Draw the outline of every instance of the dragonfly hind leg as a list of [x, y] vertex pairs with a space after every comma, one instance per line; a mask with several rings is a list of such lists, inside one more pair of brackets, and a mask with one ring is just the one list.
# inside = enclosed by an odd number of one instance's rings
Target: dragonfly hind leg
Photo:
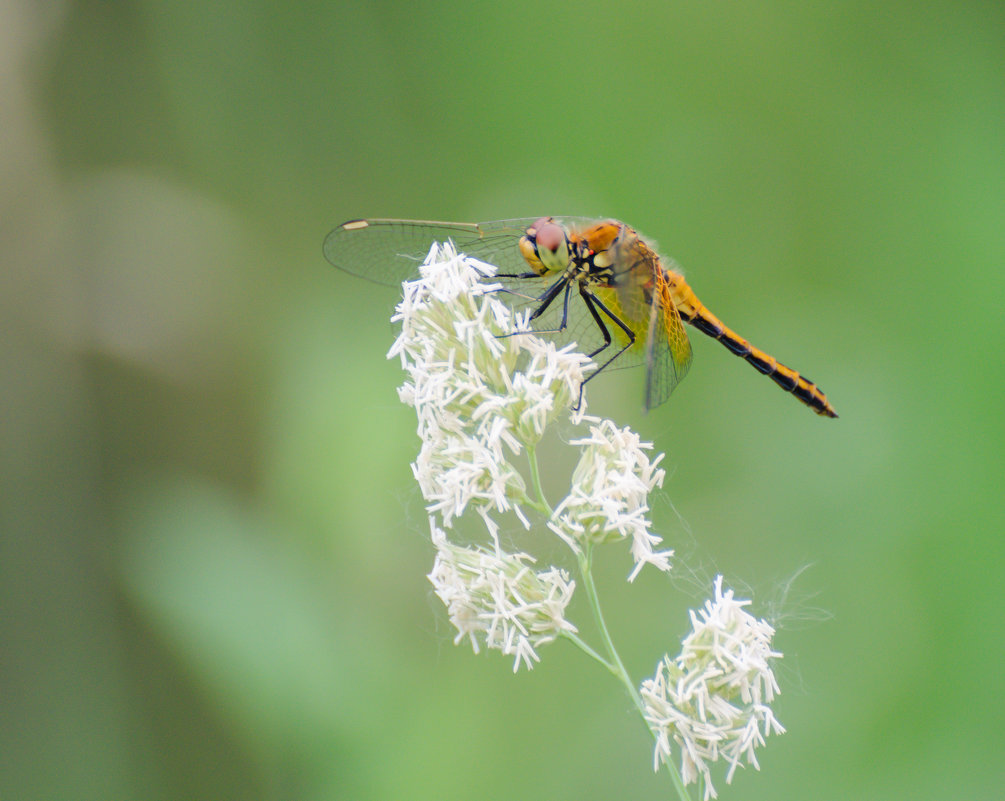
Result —
[[612, 345], [612, 337], [599, 312], [600, 310], [625, 333], [628, 339], [627, 343], [582, 381], [580, 388], [579, 398], [575, 407], [576, 412], [580, 408], [585, 385], [613, 362], [635, 343], [636, 337], [635, 332], [613, 312], [595, 295], [587, 290], [584, 286], [580, 284], [580, 294], [604, 338], [604, 344], [587, 354], [591, 359]]

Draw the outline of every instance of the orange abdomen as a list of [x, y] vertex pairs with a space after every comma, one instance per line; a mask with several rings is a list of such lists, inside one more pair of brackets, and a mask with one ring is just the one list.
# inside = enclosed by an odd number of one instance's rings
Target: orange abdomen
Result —
[[743, 358], [761, 373], [770, 377], [776, 384], [821, 415], [834, 418], [839, 417], [822, 391], [811, 381], [754, 346], [730, 329], [708, 310], [678, 273], [668, 270], [667, 279], [672, 297], [682, 319], [703, 333], [719, 341], [732, 353]]

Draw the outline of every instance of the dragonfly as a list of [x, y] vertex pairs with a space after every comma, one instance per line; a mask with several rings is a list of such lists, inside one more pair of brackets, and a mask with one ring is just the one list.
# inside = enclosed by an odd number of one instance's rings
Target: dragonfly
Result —
[[646, 368], [644, 403], [647, 411], [664, 403], [689, 370], [693, 354], [684, 323], [716, 340], [819, 415], [834, 418], [838, 416], [824, 394], [812, 380], [781, 363], [730, 329], [699, 300], [674, 261], [660, 256], [653, 245], [632, 228], [620, 221], [575, 217], [544, 217], [473, 223], [389, 219], [360, 219], [347, 221], [327, 234], [323, 248], [326, 260], [343, 271], [377, 283], [395, 286], [414, 277], [434, 242], [452, 241], [457, 251], [497, 267], [498, 272], [485, 280], [500, 284], [512, 307], [528, 308], [533, 333], [547, 336], [562, 344], [573, 342], [599, 365], [584, 380], [582, 385], [606, 370], [642, 365]]

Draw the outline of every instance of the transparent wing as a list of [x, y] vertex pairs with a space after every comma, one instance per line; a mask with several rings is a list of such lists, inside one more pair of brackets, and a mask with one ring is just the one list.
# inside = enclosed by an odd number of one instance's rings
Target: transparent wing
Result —
[[[329, 233], [324, 242], [323, 250], [326, 260], [341, 270], [380, 284], [395, 286], [418, 275], [418, 268], [427, 255], [433, 242], [452, 241], [459, 252], [497, 266], [499, 272], [520, 275], [531, 270], [519, 251], [519, 241], [526, 229], [536, 221], [536, 217], [476, 223], [470, 223], [385, 219], [352, 220], [342, 224]], [[580, 350], [590, 351], [603, 345], [603, 336], [580, 297], [575, 284], [569, 289], [568, 306], [563, 292], [531, 325], [541, 336], [562, 345], [575, 341]], [[492, 277], [489, 281], [504, 285], [497, 296], [517, 311], [535, 310], [540, 306], [539, 297], [559, 276], [533, 277], [527, 278]], [[591, 218], [564, 217], [555, 219], [573, 231], [583, 229], [595, 221]]]
[[613, 246], [614, 277], [612, 281], [623, 318], [639, 337], [633, 350], [618, 359], [613, 366], [632, 366], [641, 362], [646, 366], [645, 404], [647, 409], [654, 408], [667, 400], [673, 390], [686, 375], [692, 359], [690, 343], [667, 283], [664, 267], [658, 254], [632, 230], [626, 228]]
[[692, 359], [692, 349], [677, 308], [673, 302], [661, 268], [656, 281], [656, 292], [651, 308], [651, 318], [645, 351], [647, 367], [645, 398], [646, 409], [651, 409], [664, 403], [689, 370]]
[[502, 272], [522, 272], [528, 269], [520, 254], [518, 243], [527, 226], [533, 223], [533, 219], [506, 220], [486, 223], [466, 223], [380, 219], [348, 221], [336, 228], [326, 237], [323, 248], [325, 258], [339, 269], [375, 282], [395, 286], [416, 275], [433, 242], [453, 241], [458, 250], [481, 260], [496, 264]]

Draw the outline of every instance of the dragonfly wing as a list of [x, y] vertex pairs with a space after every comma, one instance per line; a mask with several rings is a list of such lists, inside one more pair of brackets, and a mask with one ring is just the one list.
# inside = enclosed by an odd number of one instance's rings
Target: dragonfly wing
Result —
[[[531, 269], [519, 250], [519, 240], [538, 218], [523, 218], [480, 223], [470, 223], [385, 219], [352, 220], [342, 224], [327, 235], [323, 249], [326, 260], [343, 271], [380, 284], [395, 286], [418, 275], [418, 267], [425, 259], [433, 242], [452, 241], [459, 252], [496, 266], [499, 273], [520, 277]], [[560, 346], [576, 341], [579, 350], [589, 352], [603, 345], [602, 335], [573, 283], [566, 307], [564, 295], [560, 295], [531, 323], [531, 329]], [[541, 294], [559, 277], [551, 276], [494, 278], [488, 279], [505, 287], [496, 296], [517, 311], [537, 311]], [[563, 217], [554, 219], [572, 231], [583, 230], [596, 221], [591, 218]]]
[[329, 233], [322, 248], [327, 261], [342, 270], [377, 283], [395, 286], [417, 275], [419, 266], [426, 257], [433, 242], [453, 241], [458, 251], [498, 266], [501, 272], [524, 272], [529, 268], [520, 253], [518, 243], [525, 230], [535, 220], [529, 218], [485, 223], [466, 223], [386, 219], [353, 220], [342, 224]]
[[645, 399], [646, 409], [652, 409], [666, 401], [674, 389], [686, 375], [692, 361], [692, 349], [678, 310], [672, 300], [663, 270], [659, 268], [656, 278], [645, 352], [647, 365]]
[[633, 231], [627, 229], [617, 243], [614, 256], [615, 272], [613, 281], [625, 320], [642, 339], [635, 344], [642, 352], [646, 373], [645, 405], [648, 410], [664, 403], [688, 371], [692, 356], [691, 346], [676, 306], [673, 302], [663, 265], [657, 253]]
[[[324, 240], [323, 251], [327, 261], [344, 271], [378, 283], [395, 286], [417, 275], [419, 266], [426, 257], [433, 242], [453, 242], [458, 251], [497, 266], [500, 272], [518, 274], [528, 271], [529, 267], [519, 251], [519, 241], [526, 231], [538, 218], [520, 218], [478, 223], [450, 222], [374, 218], [348, 221], [331, 231]], [[592, 221], [586, 218], [568, 217], [557, 220], [571, 228], [584, 227]]]

